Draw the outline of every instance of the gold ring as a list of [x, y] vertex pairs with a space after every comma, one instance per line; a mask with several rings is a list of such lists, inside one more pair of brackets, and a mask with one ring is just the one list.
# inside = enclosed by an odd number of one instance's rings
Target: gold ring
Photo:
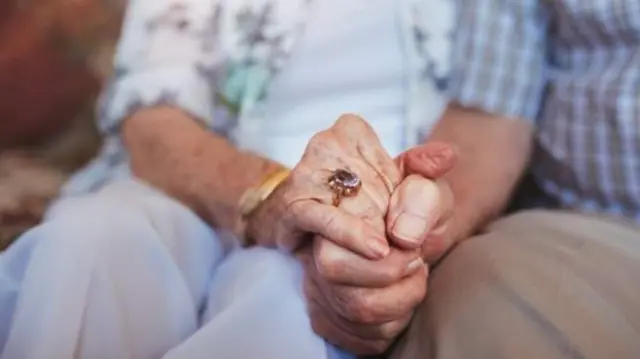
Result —
[[327, 180], [327, 184], [334, 194], [333, 199], [333, 206], [339, 207], [342, 197], [349, 197], [357, 195], [362, 185], [360, 178], [355, 173], [345, 169], [338, 169], [333, 171]]

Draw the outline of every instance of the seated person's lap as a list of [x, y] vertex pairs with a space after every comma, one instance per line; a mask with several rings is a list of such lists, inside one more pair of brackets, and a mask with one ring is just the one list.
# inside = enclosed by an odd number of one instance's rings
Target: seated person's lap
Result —
[[[164, 353], [173, 348], [168, 358], [208, 356], [212, 350], [235, 355], [255, 353], [297, 353], [309, 358], [326, 358], [325, 343], [312, 332], [305, 310], [300, 285], [300, 268], [294, 259], [275, 250], [260, 248], [245, 250], [224, 245], [220, 237], [192, 212], [181, 204], [132, 179], [111, 184], [96, 194], [60, 200], [50, 211], [45, 222], [24, 236], [2, 256], [3, 265], [0, 298], [4, 314], [15, 312], [15, 317], [29, 316], [44, 329], [40, 333], [57, 333], [45, 327], [63, 324], [83, 327], [82, 339], [72, 338], [37, 340], [43, 348], [31, 348], [32, 354], [49, 350], [60, 353], [79, 345], [84, 357], [98, 358], [119, 355], [133, 349], [133, 357], [151, 357], [149, 353]], [[16, 308], [15, 293], [20, 286], [22, 300], [44, 296], [61, 305], [52, 305], [60, 312], [52, 313], [46, 310], [24, 312]], [[0, 352], [9, 335], [14, 339], [32, 334], [33, 328], [13, 328], [10, 335], [7, 320], [0, 327]], [[103, 338], [113, 336], [112, 352], [91, 352], [105, 347], [90, 347], [91, 338]], [[202, 323], [207, 324], [202, 334], [194, 336], [183, 345], [177, 345], [195, 332]], [[297, 336], [297, 346], [281, 345], [289, 341], [277, 336]], [[135, 333], [136, 339], [133, 343], [121, 337], [125, 333]], [[247, 337], [256, 339], [238, 346]], [[4, 355], [12, 354], [9, 344]], [[49, 278], [49, 283], [42, 283], [41, 278]], [[224, 324], [233, 321], [234, 327]], [[15, 353], [17, 358], [26, 353]]]
[[418, 311], [407, 334], [400, 340], [392, 358], [421, 358], [428, 354], [432, 358], [469, 358], [483, 352], [483, 357], [500, 358], [528, 357], [533, 358], [630, 358], [640, 351], [640, 293], [634, 285], [640, 275], [640, 228], [633, 223], [592, 216], [549, 211], [530, 211], [519, 213], [496, 222], [483, 234], [462, 243], [433, 270], [427, 298]]
[[[47, 295], [53, 301], [68, 301], [65, 313], [23, 312], [18, 309], [15, 315], [39, 317], [41, 325], [59, 325], [63, 316], [66, 323], [93, 324], [100, 330], [85, 330], [84, 337], [114, 335], [114, 353], [121, 339], [110, 328], [125, 324], [135, 333], [158, 327], [153, 336], [164, 340], [139, 340], [135, 347], [138, 353], [170, 351], [166, 359], [204, 356], [215, 348], [236, 356], [236, 351], [285, 353], [297, 352], [324, 357], [323, 341], [311, 333], [299, 284], [300, 268], [294, 259], [273, 250], [261, 248], [233, 252], [222, 262], [227, 251], [214, 232], [187, 208], [136, 181], [119, 182], [94, 195], [62, 200], [53, 208], [46, 222], [26, 235], [2, 257], [2, 309], [11, 307], [12, 292], [21, 285], [24, 297]], [[461, 244], [432, 271], [429, 295], [392, 354], [393, 358], [418, 358], [431, 352], [432, 357], [468, 357], [480, 351], [507, 358], [526, 350], [534, 357], [563, 358], [576, 354], [595, 358], [617, 353], [623, 357], [639, 350], [640, 309], [632, 283], [640, 276], [640, 232], [636, 225], [596, 217], [558, 212], [529, 211], [517, 214], [494, 223], [486, 233]], [[127, 295], [111, 302], [99, 288], [108, 283]], [[116, 308], [135, 319], [123, 322], [109, 317]], [[299, 346], [278, 346], [273, 343], [292, 342], [281, 336], [296, 335]], [[33, 328], [13, 328], [13, 335], [27, 335]], [[29, 277], [42, 277], [44, 272], [51, 282], [29, 282]], [[0, 328], [0, 341], [6, 339], [8, 328]], [[203, 323], [209, 324], [179, 346]], [[87, 345], [80, 349], [101, 358]], [[245, 338], [253, 338], [247, 345], [236, 345]], [[508, 334], [514, 330], [524, 334], [515, 337]], [[58, 347], [65, 345], [64, 340], [55, 339]], [[25, 273], [26, 262], [34, 263]], [[144, 323], [145, 328], [136, 328], [136, 323]], [[50, 346], [31, 350], [52, 350]]]

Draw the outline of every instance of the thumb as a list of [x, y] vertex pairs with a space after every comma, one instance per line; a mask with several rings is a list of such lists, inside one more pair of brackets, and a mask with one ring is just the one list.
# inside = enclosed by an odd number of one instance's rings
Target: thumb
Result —
[[400, 247], [406, 249], [412, 249], [419, 248], [428, 234], [439, 219], [441, 210], [443, 207], [442, 194], [436, 181], [425, 178], [419, 175], [408, 175], [396, 189], [392, 195], [390, 202], [386, 220], [387, 232], [391, 240]]
[[403, 178], [413, 174], [422, 176], [423, 178], [436, 179], [441, 177], [451, 170], [457, 161], [457, 151], [453, 146], [443, 142], [427, 142], [427, 143], [414, 147], [404, 152], [396, 158], [396, 162]]

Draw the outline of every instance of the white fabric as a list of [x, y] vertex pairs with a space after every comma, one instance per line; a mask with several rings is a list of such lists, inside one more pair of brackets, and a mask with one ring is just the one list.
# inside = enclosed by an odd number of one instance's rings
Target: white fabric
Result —
[[272, 82], [263, 109], [262, 121], [241, 129], [238, 137], [246, 147], [292, 167], [298, 162], [310, 138], [316, 133], [331, 126], [340, 115], [348, 112], [362, 115], [375, 130], [388, 152], [394, 157], [404, 149], [404, 137], [407, 67], [401, 42], [400, 9], [401, 3], [395, 0], [323, 0], [310, 3], [308, 22], [286, 64]]
[[[128, 180], [109, 185], [98, 194], [62, 200], [56, 207], [47, 222], [31, 231], [0, 257], [0, 359], [196, 359], [200, 358], [237, 359], [325, 359], [341, 355], [313, 333], [306, 312], [301, 286], [301, 269], [295, 259], [274, 250], [259, 248], [248, 250], [230, 247], [231, 253], [223, 260], [226, 251], [220, 238], [186, 207], [141, 184]], [[194, 335], [202, 323], [202, 329]]]
[[[118, 176], [129, 160], [119, 137], [120, 123], [141, 108], [168, 103], [200, 119], [207, 128], [243, 147], [255, 147], [289, 164], [300, 154], [301, 138], [309, 137], [308, 117], [326, 124], [343, 111], [359, 112], [371, 119], [392, 155], [399, 151], [391, 145], [401, 137], [405, 148], [422, 142], [438, 119], [447, 102], [445, 90], [449, 81], [451, 43], [455, 20], [455, 3], [450, 0], [353, 0], [340, 2], [336, 0], [137, 0], [129, 2], [125, 24], [117, 51], [115, 75], [101, 97], [98, 120], [100, 128], [106, 136], [104, 149], [94, 161], [68, 181], [62, 192], [67, 195], [91, 192]], [[283, 133], [284, 142], [270, 136], [263, 145], [262, 131], [268, 131], [282, 115], [284, 125], [296, 120], [303, 128], [287, 138], [288, 133]], [[313, 58], [317, 56], [334, 64], [323, 69], [325, 75], [339, 74], [339, 76], [316, 76], [316, 67], [325, 65]], [[404, 135], [397, 137], [394, 117], [402, 113]], [[397, 105], [397, 82], [403, 76], [401, 111]], [[309, 40], [330, 53], [327, 57], [307, 45]], [[380, 82], [362, 83], [366, 71]], [[368, 17], [378, 17], [381, 27], [373, 26]], [[356, 93], [350, 98], [343, 90], [343, 84]], [[272, 150], [275, 141], [288, 150]], [[324, 86], [317, 89], [307, 77]], [[377, 74], [370, 73], [377, 66], [381, 68]], [[291, 95], [301, 102], [287, 101]], [[324, 84], [330, 82], [337, 86], [333, 89]], [[346, 64], [332, 60], [339, 56]], [[313, 27], [308, 37], [307, 24]], [[342, 21], [331, 21], [331, 15]], [[320, 105], [311, 107], [310, 100]], [[324, 6], [325, 1], [334, 6]]]

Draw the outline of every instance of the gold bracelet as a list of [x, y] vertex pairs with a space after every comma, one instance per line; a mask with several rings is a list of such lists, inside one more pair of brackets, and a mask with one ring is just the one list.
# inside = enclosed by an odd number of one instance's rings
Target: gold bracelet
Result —
[[290, 174], [290, 169], [282, 168], [267, 176], [260, 185], [249, 189], [241, 196], [238, 206], [239, 210], [239, 215], [236, 233], [240, 242], [244, 246], [249, 246], [254, 244], [251, 239], [246, 235], [247, 220], [258, 208]]

